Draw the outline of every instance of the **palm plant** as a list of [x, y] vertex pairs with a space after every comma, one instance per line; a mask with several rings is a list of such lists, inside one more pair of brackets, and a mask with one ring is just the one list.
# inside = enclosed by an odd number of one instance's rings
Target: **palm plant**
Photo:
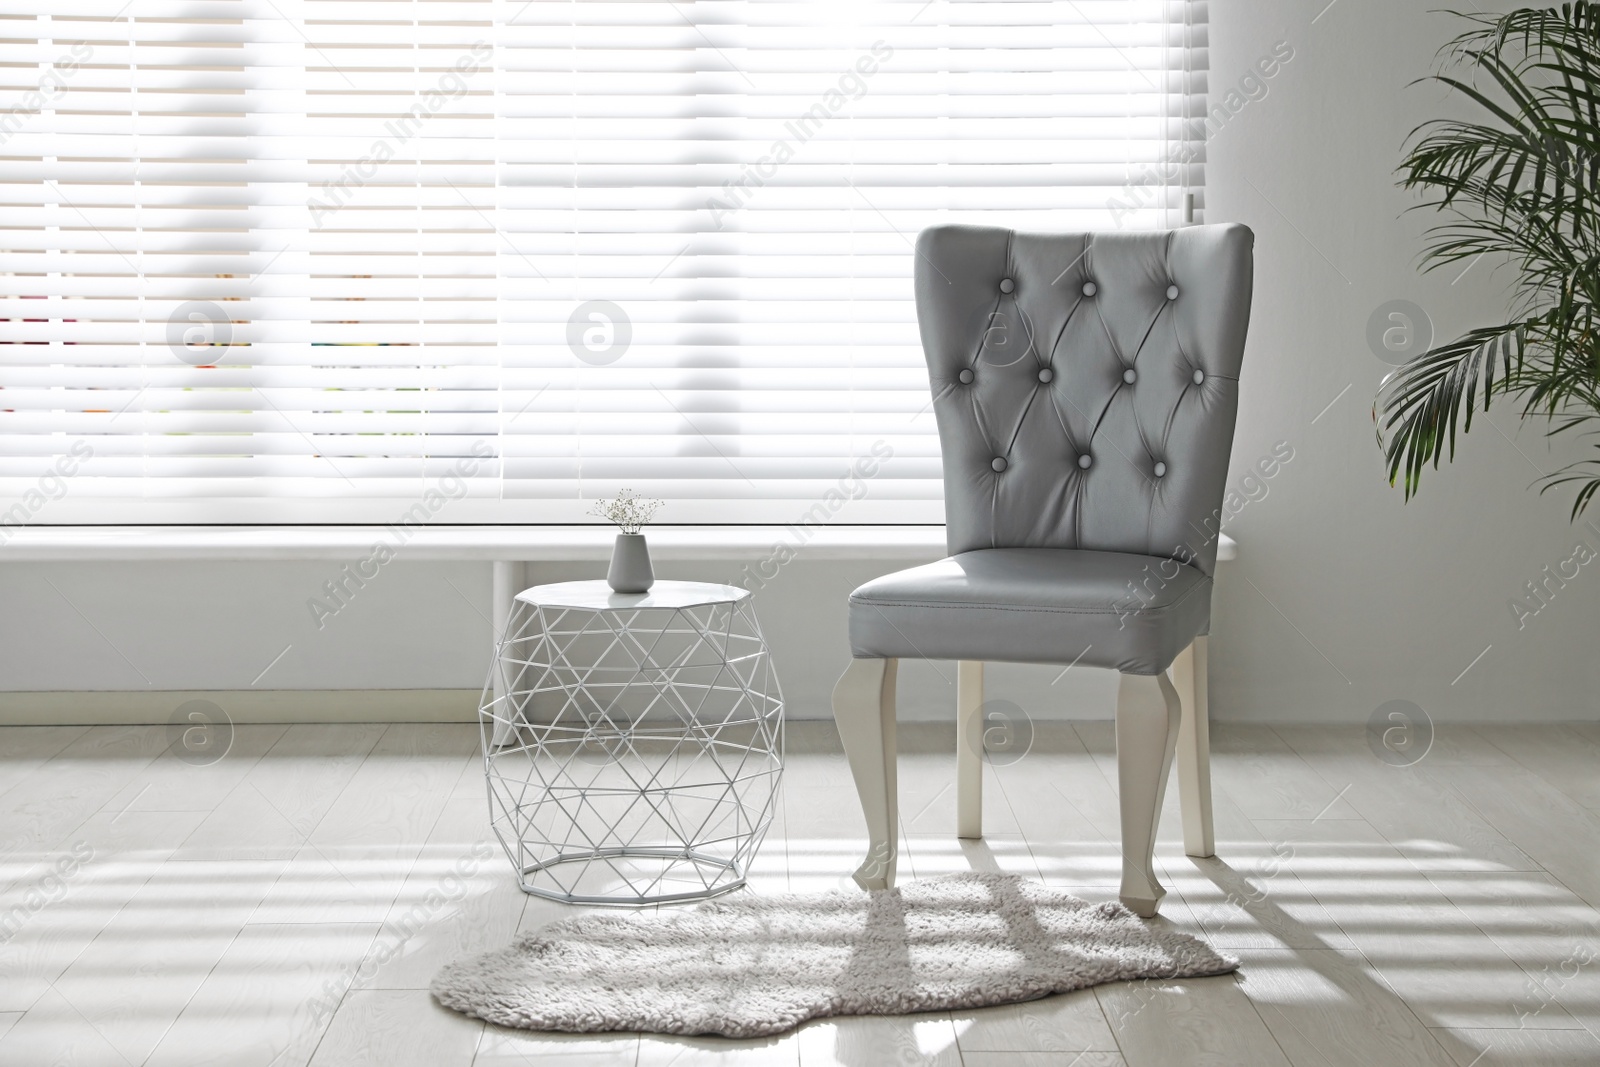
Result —
[[[1550, 9], [1519, 9], [1503, 15], [1458, 15], [1474, 25], [1443, 47], [1433, 79], [1459, 92], [1483, 112], [1478, 121], [1437, 120], [1416, 128], [1400, 170], [1402, 187], [1423, 193], [1422, 206], [1447, 213], [1449, 220], [1428, 230], [1422, 266], [1429, 271], [1486, 256], [1513, 264], [1518, 274], [1509, 321], [1472, 330], [1417, 356], [1391, 374], [1380, 388], [1373, 410], [1392, 485], [1402, 476], [1407, 500], [1417, 491], [1424, 466], [1437, 467], [1447, 447], [1453, 460], [1457, 427], [1468, 433], [1480, 394], [1484, 411], [1498, 394], [1519, 398], [1522, 418], [1541, 417], [1548, 435], [1573, 431], [1600, 417], [1600, 338], [1596, 318], [1600, 300], [1600, 16], [1600, 4], [1581, 2]], [[1541, 491], [1575, 482], [1574, 519], [1600, 490], [1600, 459], [1580, 460], [1545, 478]]]

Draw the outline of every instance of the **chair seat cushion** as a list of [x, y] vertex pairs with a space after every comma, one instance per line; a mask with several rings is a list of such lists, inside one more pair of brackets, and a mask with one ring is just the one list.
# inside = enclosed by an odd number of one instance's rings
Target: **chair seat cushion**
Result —
[[856, 588], [849, 600], [849, 636], [854, 658], [952, 659], [1081, 665], [1110, 668], [1131, 674], [1154, 675], [1167, 669], [1180, 651], [1207, 627], [1212, 580], [1197, 569], [1171, 559], [1137, 554], [1073, 549], [1007, 548], [967, 551], [927, 565], [885, 575]]

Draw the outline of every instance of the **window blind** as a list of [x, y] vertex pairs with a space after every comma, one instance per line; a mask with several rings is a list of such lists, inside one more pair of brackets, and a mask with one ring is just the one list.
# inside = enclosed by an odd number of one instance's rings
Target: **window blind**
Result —
[[0, 505], [33, 522], [382, 522], [433, 493], [435, 522], [584, 522], [594, 499], [628, 488], [668, 500], [661, 522], [791, 522], [823, 500], [833, 521], [941, 522], [940, 460], [911, 296], [913, 241], [923, 226], [955, 220], [1045, 230], [1175, 226], [1202, 183], [1204, 5], [1194, 0], [969, 0], [617, 2], [594, 0], [23, 0], [0, 18], [0, 319]]

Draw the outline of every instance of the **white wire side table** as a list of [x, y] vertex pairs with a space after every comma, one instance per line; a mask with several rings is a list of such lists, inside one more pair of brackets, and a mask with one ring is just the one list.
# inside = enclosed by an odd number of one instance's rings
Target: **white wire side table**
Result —
[[634, 905], [706, 899], [740, 886], [771, 823], [783, 769], [783, 701], [749, 590], [717, 584], [659, 581], [645, 594], [617, 594], [603, 580], [541, 585], [517, 594], [480, 705], [480, 722], [492, 826], [528, 894], [572, 903]]

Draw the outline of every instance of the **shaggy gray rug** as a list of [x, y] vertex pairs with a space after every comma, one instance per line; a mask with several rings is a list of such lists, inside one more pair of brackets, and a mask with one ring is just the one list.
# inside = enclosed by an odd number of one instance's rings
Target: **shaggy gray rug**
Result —
[[1096, 904], [1013, 876], [983, 873], [914, 882], [889, 892], [772, 896], [742, 894], [671, 912], [588, 915], [557, 922], [523, 936], [506, 949], [456, 961], [437, 973], [431, 992], [446, 1007], [508, 1027], [573, 1033], [627, 1031], [743, 1038], [778, 1034], [819, 1016], [910, 1013], [1014, 1003], [1117, 980], [1215, 975], [1235, 970], [1239, 962], [1191, 936], [1147, 925], [1117, 902]]

